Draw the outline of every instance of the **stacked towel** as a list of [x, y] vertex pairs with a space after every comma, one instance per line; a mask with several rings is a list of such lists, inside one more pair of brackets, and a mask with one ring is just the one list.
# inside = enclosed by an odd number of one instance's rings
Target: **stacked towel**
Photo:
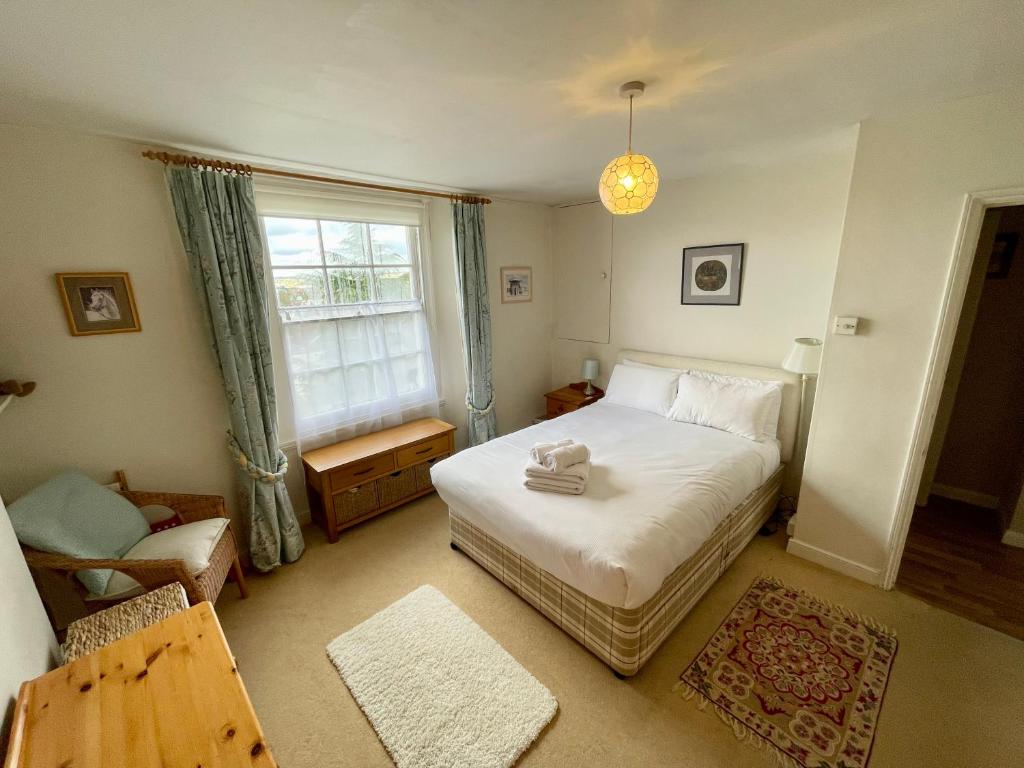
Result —
[[588, 447], [567, 438], [554, 443], [543, 443], [535, 445], [530, 453], [530, 458], [525, 471], [524, 485], [528, 488], [535, 490], [577, 495], [583, 493], [590, 469], [590, 453]]
[[545, 457], [551, 452], [559, 448], [574, 445], [574, 440], [566, 438], [552, 443], [536, 443], [530, 451], [531, 460], [536, 463], [543, 465]]

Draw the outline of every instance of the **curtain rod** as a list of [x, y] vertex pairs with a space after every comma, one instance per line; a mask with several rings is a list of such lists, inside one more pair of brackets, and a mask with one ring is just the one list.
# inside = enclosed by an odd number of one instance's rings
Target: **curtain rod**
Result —
[[449, 199], [453, 201], [476, 204], [488, 204], [492, 202], [489, 198], [465, 194], [443, 192], [349, 180], [332, 177], [292, 172], [182, 154], [172, 154], [162, 151], [144, 150], [141, 155], [148, 159], [161, 161], [166, 165], [171, 164], [205, 168], [210, 170], [251, 176], [255, 174], [290, 178], [348, 186], [374, 190]]

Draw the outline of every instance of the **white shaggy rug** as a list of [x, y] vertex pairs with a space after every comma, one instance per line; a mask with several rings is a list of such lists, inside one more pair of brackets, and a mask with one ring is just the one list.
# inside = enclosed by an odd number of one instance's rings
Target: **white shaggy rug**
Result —
[[424, 585], [329, 643], [327, 653], [398, 768], [506, 768], [513, 765], [555, 715], [558, 705], [553, 695], [479, 626], [435, 588]]

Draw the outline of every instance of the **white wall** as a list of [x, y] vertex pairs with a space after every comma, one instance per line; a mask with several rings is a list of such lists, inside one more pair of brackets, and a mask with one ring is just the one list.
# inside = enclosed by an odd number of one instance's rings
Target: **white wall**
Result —
[[789, 549], [869, 581], [877, 580], [891, 546], [898, 492], [907, 464], [911, 435], [922, 398], [926, 368], [938, 326], [939, 312], [967, 192], [1024, 185], [1024, 91], [1015, 89], [937, 105], [908, 114], [865, 121], [861, 127], [832, 304], [832, 313], [865, 317], [864, 333], [854, 336], [829, 336], [826, 340], [795, 535]]
[[[160, 164], [141, 159], [135, 144], [62, 132], [5, 126], [0, 126], [0, 335], [0, 377], [38, 382], [34, 394], [11, 404], [0, 419], [0, 490], [10, 502], [63, 467], [77, 467], [105, 483], [117, 468], [124, 468], [134, 488], [222, 494], [235, 506], [231, 459], [225, 448], [226, 411], [219, 376], [202, 327]], [[85, 337], [71, 337], [53, 275], [59, 271], [107, 271], [129, 271], [142, 324], [142, 332]]]
[[[656, 202], [641, 215], [614, 217], [610, 343], [606, 345], [557, 339], [553, 342], [553, 384], [579, 380], [581, 358], [596, 355], [602, 359], [601, 381], [606, 381], [619, 348], [631, 348], [779, 367], [794, 337], [824, 335], [852, 164], [852, 147], [845, 152], [809, 157], [777, 166], [729, 172], [662, 184]], [[747, 243], [740, 306], [683, 306], [680, 302], [682, 251], [684, 247], [733, 242]]]
[[[234, 471], [226, 446], [227, 416], [221, 382], [198, 311], [161, 166], [141, 158], [135, 143], [64, 132], [2, 125], [0, 129], [0, 371], [0, 378], [38, 381], [36, 393], [12, 404], [0, 421], [0, 493], [13, 500], [63, 467], [76, 466], [99, 480], [108, 481], [115, 469], [124, 468], [133, 488], [221, 494], [234, 509]], [[550, 207], [498, 200], [485, 210], [493, 325], [497, 415], [502, 432], [522, 427], [542, 408], [540, 399], [550, 379]], [[430, 203], [431, 277], [442, 396], [448, 401], [442, 416], [459, 426], [458, 442], [465, 442], [465, 384], [454, 277], [450, 204], [438, 201]], [[57, 271], [128, 271], [132, 279], [143, 332], [78, 338], [70, 336], [53, 275]], [[517, 305], [500, 305], [499, 270], [502, 265], [533, 266], [535, 283], [534, 302]], [[300, 515], [307, 510], [300, 461], [291, 447], [288, 486]], [[280, 387], [281, 439], [293, 440], [290, 403], [286, 387]]]
[[[488, 265], [488, 285], [492, 315], [493, 377], [499, 433], [505, 434], [529, 425], [533, 417], [543, 411], [543, 396], [550, 380], [550, 358], [547, 351], [551, 330], [551, 233], [552, 211], [548, 206], [499, 200], [494, 200], [485, 210], [485, 235]], [[463, 448], [466, 440], [465, 376], [456, 284], [451, 208], [448, 202], [430, 203], [431, 268], [435, 338], [439, 360], [439, 376], [446, 405], [442, 410], [442, 418], [457, 426], [456, 447]], [[533, 302], [518, 304], [501, 304], [500, 271], [502, 266], [531, 266], [533, 273]]]
[[0, 729], [0, 756], [4, 753], [11, 720], [13, 706], [21, 683], [45, 673], [54, 663], [58, 653], [57, 643], [14, 534], [2, 499], [0, 499], [0, 583], [3, 589], [3, 607], [0, 616], [0, 680], [0, 709], [2, 713]]
[[[779, 367], [793, 339], [800, 336], [824, 337], [854, 152], [852, 146], [844, 152], [808, 157], [777, 166], [729, 172], [662, 184], [655, 203], [641, 215], [614, 217], [610, 344], [602, 344], [555, 339], [552, 344], [552, 387], [580, 380], [581, 359], [589, 356], [601, 359], [601, 383], [606, 382], [620, 348], [629, 348]], [[740, 306], [683, 306], [680, 302], [682, 251], [683, 247], [734, 242], [747, 243]]]

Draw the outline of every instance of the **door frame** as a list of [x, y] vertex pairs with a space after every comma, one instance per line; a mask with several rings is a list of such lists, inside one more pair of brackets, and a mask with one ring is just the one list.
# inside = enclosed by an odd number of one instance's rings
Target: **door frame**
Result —
[[892, 590], [899, 570], [921, 480], [952, 350], [963, 308], [966, 291], [981, 232], [982, 222], [986, 211], [991, 208], [1024, 205], [1024, 187], [969, 193], [965, 199], [952, 262], [947, 273], [944, 295], [927, 368], [923, 392], [915, 419], [909, 450], [897, 500], [896, 514], [890, 534], [887, 562], [882, 575], [881, 587]]

